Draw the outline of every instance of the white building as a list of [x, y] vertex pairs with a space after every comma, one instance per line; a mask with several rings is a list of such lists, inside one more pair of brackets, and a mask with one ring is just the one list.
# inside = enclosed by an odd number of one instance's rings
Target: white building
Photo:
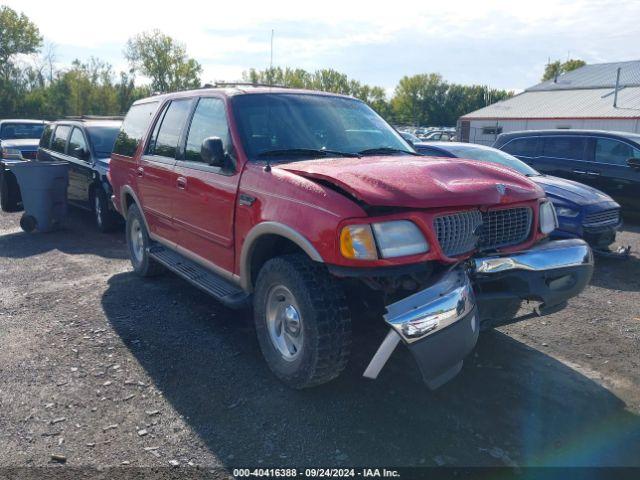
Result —
[[633, 132], [640, 133], [640, 60], [634, 61], [588, 65], [536, 85], [511, 98], [488, 106], [465, 115], [458, 120], [459, 137], [464, 141], [491, 145], [499, 133], [520, 130], [556, 129], [590, 129]]

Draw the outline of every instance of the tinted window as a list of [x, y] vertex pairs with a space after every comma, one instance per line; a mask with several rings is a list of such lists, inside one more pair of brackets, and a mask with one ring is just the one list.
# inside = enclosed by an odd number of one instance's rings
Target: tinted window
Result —
[[218, 137], [222, 139], [225, 150], [228, 150], [229, 137], [229, 133], [226, 114], [223, 100], [213, 98], [201, 98], [194, 113], [187, 138], [185, 155], [185, 159], [191, 161], [202, 161], [200, 153], [202, 142], [209, 137]]
[[53, 131], [53, 126], [51, 125], [47, 125], [43, 132], [42, 136], [40, 140], [39, 146], [45, 148], [49, 148], [52, 135]]
[[138, 104], [131, 107], [125, 118], [120, 131], [117, 136], [113, 151], [118, 154], [126, 156], [133, 156], [139, 143], [144, 135], [158, 106], [158, 102], [150, 102], [148, 103]]
[[[88, 158], [88, 150], [86, 142], [84, 136], [82, 132], [79, 128], [74, 128], [71, 135], [70, 140], [69, 138], [68, 154], [77, 158], [84, 160]], [[78, 150], [82, 149], [82, 155]]]
[[368, 149], [387, 148], [411, 151], [411, 147], [385, 121], [363, 102], [348, 98], [321, 95], [299, 94], [252, 94], [233, 96], [232, 103], [235, 117], [245, 149], [250, 157], [255, 158], [266, 151], [300, 149], [305, 150], [335, 150], [343, 152], [354, 153]]
[[69, 126], [59, 125], [55, 130], [52, 141], [51, 148], [54, 151], [61, 153], [65, 153], [65, 145], [71, 129]]
[[567, 159], [583, 160], [585, 151], [586, 139], [582, 137], [562, 136], [552, 136], [544, 138], [543, 155], [547, 157]]
[[0, 125], [0, 139], [39, 139], [43, 132], [45, 125], [43, 124], [22, 123], [14, 122], [5, 122]]
[[434, 148], [421, 146], [417, 146], [416, 151], [425, 156], [440, 157], [453, 158], [454, 156], [446, 152]]
[[536, 156], [538, 141], [538, 137], [526, 137], [512, 140], [502, 147], [500, 149], [513, 155], [528, 157], [534, 157]]
[[114, 127], [93, 126], [87, 128], [87, 131], [96, 156], [99, 157], [109, 157], [113, 149], [115, 140], [119, 132], [119, 127]]
[[599, 138], [596, 140], [595, 155], [595, 161], [609, 164], [622, 165], [626, 166], [628, 159], [633, 157], [640, 158], [640, 150], [636, 149], [625, 143], [613, 139]]
[[164, 114], [162, 118], [160, 127], [152, 145], [153, 149], [148, 152], [153, 155], [175, 158], [177, 148], [181, 133], [191, 106], [191, 99], [181, 100], [172, 101]]

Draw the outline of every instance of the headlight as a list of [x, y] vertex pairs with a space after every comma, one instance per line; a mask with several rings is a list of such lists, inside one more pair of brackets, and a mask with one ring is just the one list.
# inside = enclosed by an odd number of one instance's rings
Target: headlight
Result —
[[548, 201], [541, 204], [539, 212], [540, 220], [540, 231], [544, 234], [549, 234], [553, 231], [558, 227], [558, 223], [556, 213], [552, 203]]
[[22, 155], [20, 150], [11, 148], [2, 148], [2, 158], [9, 159], [22, 159]]
[[350, 259], [374, 260], [377, 259], [377, 251], [370, 225], [350, 225], [343, 228], [340, 237], [340, 249], [343, 256]]
[[340, 235], [340, 249], [343, 256], [350, 259], [375, 260], [379, 257], [390, 258], [424, 253], [429, 250], [429, 246], [423, 235], [413, 222], [406, 220], [377, 223], [371, 225], [366, 224], [356, 225], [351, 225], [344, 227]]
[[406, 220], [400, 220], [373, 224], [372, 226], [380, 253], [382, 258], [389, 258], [419, 254], [429, 251], [429, 245], [421, 232], [413, 222]]
[[578, 216], [580, 212], [577, 210], [572, 209], [567, 207], [557, 207], [556, 210], [557, 215], [561, 217], [574, 217]]

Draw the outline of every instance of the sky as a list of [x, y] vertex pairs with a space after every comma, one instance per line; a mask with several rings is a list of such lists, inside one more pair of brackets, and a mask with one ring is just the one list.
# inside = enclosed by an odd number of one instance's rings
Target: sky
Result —
[[73, 1], [0, 0], [1, 4], [23, 12], [38, 25], [46, 42], [54, 46], [57, 63], [63, 67], [75, 59], [85, 60], [93, 55], [111, 63], [116, 72], [129, 69], [122, 54], [127, 39], [140, 32], [157, 28], [185, 44], [188, 54], [202, 64], [202, 82], [240, 80], [243, 70], [268, 68], [270, 60], [270, 36], [274, 29], [273, 65], [284, 67], [299, 67], [307, 69], [332, 68], [362, 82], [383, 87], [390, 93], [403, 75], [437, 72], [450, 82], [474, 84], [519, 91], [538, 82], [548, 59], [580, 58], [590, 63], [640, 59], [640, 0], [542, 0], [530, 1], [474, 0], [378, 2], [374, 1], [324, 0], [315, 2], [279, 0], [226, 2], [181, 0], [172, 2], [135, 0]]

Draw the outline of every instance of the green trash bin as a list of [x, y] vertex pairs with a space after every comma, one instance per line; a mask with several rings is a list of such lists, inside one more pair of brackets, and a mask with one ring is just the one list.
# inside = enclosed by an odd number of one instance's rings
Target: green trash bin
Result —
[[32, 232], [36, 229], [40, 232], [47, 232], [57, 228], [67, 213], [68, 162], [48, 162], [26, 161], [12, 164], [11, 169], [17, 180], [20, 188], [24, 209], [24, 213], [20, 220], [20, 226], [26, 232]]

